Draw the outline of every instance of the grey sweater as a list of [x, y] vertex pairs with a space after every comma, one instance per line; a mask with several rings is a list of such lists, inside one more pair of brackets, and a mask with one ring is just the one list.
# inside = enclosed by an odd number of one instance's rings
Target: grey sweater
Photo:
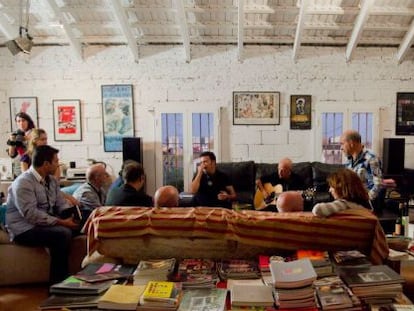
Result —
[[71, 207], [62, 195], [58, 181], [50, 174], [47, 186], [41, 183], [41, 177], [32, 167], [24, 172], [13, 182], [8, 191], [6, 218], [6, 226], [10, 234], [12, 240], [16, 236], [37, 226], [52, 226], [56, 224], [58, 215], [64, 210]]

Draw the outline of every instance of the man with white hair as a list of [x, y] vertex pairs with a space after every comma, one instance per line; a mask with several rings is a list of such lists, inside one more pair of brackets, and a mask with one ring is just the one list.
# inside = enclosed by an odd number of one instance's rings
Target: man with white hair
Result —
[[106, 192], [105, 187], [110, 181], [110, 177], [106, 170], [105, 164], [101, 163], [91, 165], [86, 172], [86, 182], [79, 186], [73, 194], [73, 195], [80, 203], [80, 208], [82, 213], [82, 217], [86, 220], [94, 209], [101, 206], [105, 205], [106, 196]]
[[177, 207], [179, 204], [179, 195], [178, 191], [174, 186], [168, 185], [167, 186], [163, 186], [158, 189], [155, 193], [154, 198], [154, 206], [157, 207]]

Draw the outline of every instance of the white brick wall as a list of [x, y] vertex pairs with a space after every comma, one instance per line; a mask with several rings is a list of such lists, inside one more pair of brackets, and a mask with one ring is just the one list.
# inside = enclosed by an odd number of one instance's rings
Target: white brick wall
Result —
[[[182, 46], [140, 46], [141, 61], [135, 63], [127, 47], [106, 47], [92, 46], [85, 49], [85, 61], [79, 61], [70, 47], [35, 47], [29, 61], [19, 56], [12, 56], [6, 48], [0, 48], [0, 129], [1, 141], [6, 141], [10, 128], [8, 98], [12, 96], [38, 96], [40, 126], [48, 131], [50, 143], [61, 149], [60, 157], [65, 163], [75, 159], [81, 165], [86, 164], [86, 158], [92, 158], [108, 162], [116, 175], [120, 167], [122, 155], [118, 153], [104, 153], [102, 144], [101, 95], [100, 86], [104, 84], [132, 84], [134, 88], [135, 134], [144, 138], [144, 163], [148, 178], [147, 190], [151, 193], [155, 188], [154, 139], [153, 114], [147, 109], [174, 106], [182, 104], [220, 106], [224, 109], [222, 117], [222, 161], [254, 160], [260, 162], [273, 162], [286, 155], [297, 161], [314, 161], [313, 131], [293, 131], [289, 129], [289, 102], [291, 94], [312, 94], [312, 106], [339, 103], [347, 105], [357, 105], [372, 104], [381, 109], [379, 141], [384, 137], [393, 137], [395, 122], [395, 98], [398, 91], [414, 91], [414, 65], [412, 61], [406, 61], [399, 66], [394, 59], [396, 48], [358, 48], [352, 61], [346, 64], [344, 48], [331, 48], [301, 47], [298, 62], [292, 62], [292, 47], [246, 46], [243, 63], [238, 62], [236, 46], [191, 46], [192, 61], [186, 64]], [[279, 91], [281, 95], [281, 124], [277, 126], [232, 126], [232, 91]], [[83, 142], [53, 142], [52, 99], [81, 99]], [[406, 137], [407, 151], [414, 149], [414, 138]], [[414, 159], [406, 156], [406, 167], [414, 168]], [[0, 150], [0, 158], [5, 156], [6, 143]]]

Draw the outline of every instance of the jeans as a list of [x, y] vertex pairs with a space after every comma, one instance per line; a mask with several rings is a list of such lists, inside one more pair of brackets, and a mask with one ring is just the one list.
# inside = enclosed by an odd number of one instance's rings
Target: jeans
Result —
[[63, 280], [69, 275], [68, 267], [69, 255], [72, 237], [72, 230], [62, 226], [55, 226], [45, 227], [37, 226], [32, 229], [25, 232], [15, 237], [14, 241], [18, 244], [34, 247], [47, 247], [49, 250], [51, 259], [50, 268], [50, 283], [54, 284]]

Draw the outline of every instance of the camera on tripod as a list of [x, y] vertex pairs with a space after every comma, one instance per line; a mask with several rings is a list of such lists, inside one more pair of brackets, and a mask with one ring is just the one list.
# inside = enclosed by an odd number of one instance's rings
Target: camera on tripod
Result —
[[11, 146], [22, 146], [24, 145], [25, 137], [25, 132], [19, 129], [17, 130], [11, 134], [12, 138], [7, 141], [7, 144]]

